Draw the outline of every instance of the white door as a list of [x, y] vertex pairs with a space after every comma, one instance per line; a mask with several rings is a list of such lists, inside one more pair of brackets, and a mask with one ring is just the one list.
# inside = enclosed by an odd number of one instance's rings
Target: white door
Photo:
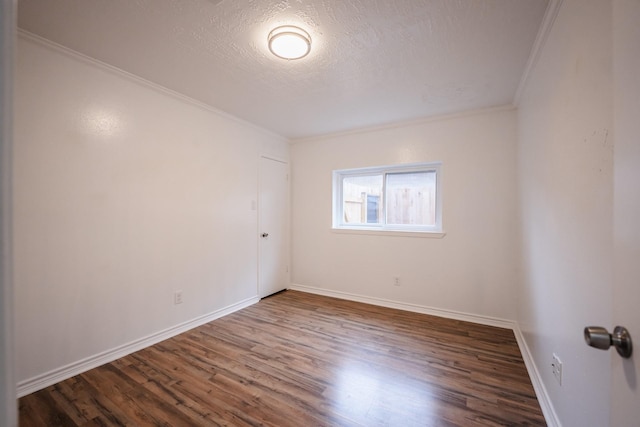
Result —
[[259, 294], [261, 298], [288, 288], [289, 266], [289, 197], [288, 164], [282, 161], [261, 157], [260, 161], [259, 180]]
[[614, 47], [614, 177], [614, 251], [613, 326], [620, 325], [627, 328], [633, 341], [633, 353], [630, 359], [623, 359], [612, 349], [611, 427], [640, 425], [640, 153], [640, 28], [640, 0], [615, 0], [613, 17]]

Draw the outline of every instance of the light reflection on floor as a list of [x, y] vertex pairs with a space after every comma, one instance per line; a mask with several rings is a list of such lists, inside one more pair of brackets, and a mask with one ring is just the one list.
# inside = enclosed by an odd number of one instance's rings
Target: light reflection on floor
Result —
[[332, 405], [333, 412], [352, 421], [366, 425], [400, 425], [404, 427], [414, 425], [429, 425], [438, 420], [437, 406], [432, 403], [433, 396], [429, 384], [412, 378], [403, 373], [371, 364], [361, 362], [347, 361], [340, 369], [335, 382], [336, 390], [333, 395], [325, 396]]

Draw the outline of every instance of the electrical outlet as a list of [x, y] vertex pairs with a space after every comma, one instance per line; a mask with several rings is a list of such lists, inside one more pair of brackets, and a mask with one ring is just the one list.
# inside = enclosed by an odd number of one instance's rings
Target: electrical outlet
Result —
[[394, 286], [400, 286], [400, 278], [399, 276], [395, 276], [394, 279]]
[[562, 362], [559, 358], [554, 352], [553, 354], [553, 359], [551, 364], [552, 366], [552, 371], [555, 377], [559, 384], [560, 385], [562, 385]]
[[183, 300], [182, 290], [176, 290], [174, 294], [174, 303], [175, 305], [180, 304], [184, 301]]

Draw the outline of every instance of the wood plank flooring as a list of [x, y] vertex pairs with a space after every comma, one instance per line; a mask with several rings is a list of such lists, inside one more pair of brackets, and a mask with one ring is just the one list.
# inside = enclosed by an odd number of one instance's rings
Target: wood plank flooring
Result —
[[286, 291], [262, 300], [257, 304], [145, 349], [19, 399], [20, 426], [402, 426], [507, 426], [546, 425], [512, 331], [292, 291]]

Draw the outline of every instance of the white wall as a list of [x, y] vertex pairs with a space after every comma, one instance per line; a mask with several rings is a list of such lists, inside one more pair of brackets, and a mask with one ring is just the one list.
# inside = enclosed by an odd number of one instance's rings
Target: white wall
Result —
[[[257, 197], [259, 155], [264, 153], [287, 159], [289, 146], [282, 138], [195, 104], [112, 69], [22, 36], [17, 46], [14, 201], [17, 379], [23, 381], [257, 296], [257, 212], [251, 208]], [[183, 305], [173, 305], [174, 290], [183, 290]]]
[[[610, 360], [612, 353], [588, 348], [583, 340], [582, 329], [588, 325], [611, 326], [613, 169], [611, 38], [611, 5], [609, 1], [593, 0], [565, 0], [529, 80], [518, 108], [518, 166], [523, 258], [521, 286], [518, 291], [518, 321], [560, 422], [565, 426], [605, 426], [609, 424]], [[550, 363], [554, 351], [563, 362], [563, 384], [559, 386], [552, 375]]]
[[[395, 301], [476, 315], [509, 319], [515, 319], [516, 243], [515, 204], [515, 155], [516, 143], [515, 112], [509, 108], [450, 118], [445, 118], [389, 128], [338, 135], [295, 143], [291, 148], [292, 168], [292, 282], [297, 285]], [[441, 239], [344, 234], [331, 232], [332, 204], [332, 170], [428, 161], [443, 161], [443, 225], [447, 235]], [[393, 276], [401, 276], [401, 287], [393, 287]]]

